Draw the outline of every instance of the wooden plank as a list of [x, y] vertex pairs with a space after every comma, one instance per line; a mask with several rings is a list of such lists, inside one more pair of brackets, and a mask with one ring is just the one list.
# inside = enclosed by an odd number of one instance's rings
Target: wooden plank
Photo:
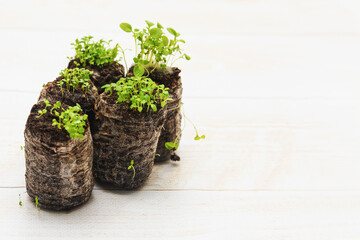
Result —
[[72, 211], [64, 212], [55, 212], [44, 210], [37, 211], [25, 193], [22, 195], [23, 207], [18, 207], [18, 194], [22, 193], [25, 189], [0, 189], [0, 203], [2, 210], [0, 217], [0, 236], [6, 236], [6, 239], [44, 239], [50, 237], [54, 239], [117, 239], [122, 238], [133, 239], [238, 239], [357, 239], [360, 235], [360, 204], [360, 192], [266, 192], [202, 191], [142, 191], [128, 192], [101, 190], [96, 190], [88, 203]]
[[[355, 76], [360, 75], [359, 64], [360, 46], [359, 48], [360, 37], [341, 37], [303, 36], [299, 37], [279, 36], [234, 36], [218, 35], [205, 41], [203, 36], [189, 36], [185, 36], [187, 41], [186, 50], [192, 57], [190, 62], [179, 61], [177, 65], [182, 69], [182, 77], [185, 97], [283, 97], [294, 98], [313, 97], [354, 97], [358, 95], [359, 81]], [[0, 59], [0, 74], [4, 80], [0, 86], [0, 90], [15, 90], [39, 92], [43, 84], [56, 78], [61, 70], [66, 67], [68, 61], [66, 57], [74, 54], [70, 44], [76, 38], [89, 33], [75, 32], [39, 32], [9, 31], [1, 30], [2, 42], [0, 46], [0, 56], [5, 56]], [[95, 36], [120, 42], [127, 48], [132, 48], [133, 44], [130, 38], [116, 31], [111, 34], [104, 34], [100, 32], [93, 32]], [[132, 62], [133, 52], [127, 51], [128, 64]], [[20, 69], [23, 74], [18, 74]], [[35, 55], [33, 49], [37, 49]]]
[[[360, 189], [358, 183], [360, 179], [358, 172], [360, 153], [360, 117], [357, 99], [347, 98], [321, 99], [214, 99], [184, 99], [186, 113], [198, 125], [200, 133], [206, 133], [206, 140], [199, 142], [193, 141], [194, 131], [188, 122], [178, 151], [183, 160], [178, 163], [167, 163], [156, 165], [152, 174], [144, 189], [223, 189], [258, 190], [266, 189], [281, 190], [323, 190]], [[20, 147], [23, 143], [23, 132], [26, 119], [32, 104], [36, 99], [36, 94], [18, 93], [3, 93], [0, 97], [0, 102], [5, 102], [9, 99], [14, 99], [11, 104], [4, 107], [1, 119], [0, 149], [1, 163], [0, 186], [5, 187], [24, 186], [24, 157]], [[102, 188], [107, 186], [97, 186]]]
[[142, 26], [144, 19], [158, 21], [169, 26], [173, 26], [182, 33], [207, 34], [213, 35], [220, 34], [286, 34], [290, 35], [315, 34], [329, 35], [334, 34], [346, 34], [351, 35], [360, 33], [360, 26], [354, 23], [359, 22], [360, 18], [358, 10], [360, 6], [358, 1], [354, 0], [342, 1], [340, 5], [338, 0], [316, 1], [303, 1], [299, 0], [291, 1], [278, 0], [270, 1], [238, 1], [228, 0], [224, 1], [186, 0], [180, 2], [155, 0], [150, 2], [144, 0], [133, 2], [120, 2], [115, 0], [99, 1], [51, 1], [31, 0], [33, 1], [0, 2], [0, 29], [16, 29], [30, 31], [44, 30], [49, 31], [105, 31], [109, 32], [118, 27], [119, 23], [123, 21], [131, 22], [136, 26]]

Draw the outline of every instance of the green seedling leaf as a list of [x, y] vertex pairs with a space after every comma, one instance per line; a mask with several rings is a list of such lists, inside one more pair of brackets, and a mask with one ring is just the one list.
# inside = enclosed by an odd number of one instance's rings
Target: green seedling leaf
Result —
[[196, 140], [205, 139], [205, 135], [202, 135], [201, 137], [198, 135], [197, 134], [194, 138], [194, 140]]
[[167, 31], [171, 34], [176, 37], [177, 33], [176, 32], [173, 28], [167, 28]]
[[131, 160], [130, 165], [129, 167], [128, 165], [128, 170], [133, 169], [133, 173], [134, 171], [132, 179], [136, 178], [135, 177], [136, 171], [135, 173], [135, 168], [133, 164], [134, 164], [134, 160]]
[[147, 24], [149, 28], [155, 24], [149, 21], [145, 20], [145, 21]]
[[39, 203], [38, 199], [39, 198], [35, 197], [35, 205], [38, 210], [39, 208], [38, 207]]
[[168, 150], [171, 150], [175, 148], [175, 143], [171, 142], [167, 142], [166, 141], [165, 146]]
[[136, 65], [134, 68], [133, 72], [135, 76], [135, 77], [139, 77], [143, 76], [143, 75], [145, 71], [144, 67], [140, 65]]
[[121, 29], [126, 32], [132, 32], [132, 26], [130, 24], [126, 23], [121, 23], [120, 26]]
[[159, 23], [157, 23], [157, 28], [163, 29], [163, 26]]
[[150, 32], [150, 36], [155, 37], [153, 38], [157, 38], [161, 37], [162, 33], [163, 33], [161, 29], [159, 28], [153, 28], [148, 32]]
[[186, 60], [190, 60], [192, 58], [186, 54], [184, 54]]
[[168, 38], [164, 35], [163, 37], [162, 35], [162, 42], [164, 46], [166, 46], [170, 43], [169, 42]]

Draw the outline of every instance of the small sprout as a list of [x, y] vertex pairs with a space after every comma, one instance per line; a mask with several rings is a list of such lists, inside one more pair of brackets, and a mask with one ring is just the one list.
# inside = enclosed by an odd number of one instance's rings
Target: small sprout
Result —
[[135, 109], [141, 112], [145, 109], [148, 112], [150, 108], [155, 112], [157, 111], [157, 105], [160, 104], [163, 108], [169, 99], [170, 101], [168, 89], [163, 86], [165, 85], [158, 85], [149, 78], [141, 77], [132, 77], [128, 78], [121, 78], [118, 82], [105, 85], [101, 88], [105, 88], [105, 93], [112, 94], [113, 90], [117, 91], [118, 96], [117, 103], [122, 103], [122, 102], [130, 104], [130, 109]]
[[25, 144], [24, 146], [20, 146], [21, 150], [24, 150], [25, 148]]
[[35, 197], [35, 205], [36, 209], [40, 210], [40, 207], [38, 207], [39, 203], [38, 199], [39, 198]]
[[51, 105], [49, 102], [49, 100], [45, 99], [43, 100], [45, 104], [45, 108], [41, 110], [38, 110], [39, 116], [37, 117], [40, 117], [46, 113], [47, 113], [47, 107], [50, 107]]
[[[53, 110], [56, 110], [60, 108], [61, 107], [61, 103], [62, 102], [58, 101], [53, 105], [53, 109], [52, 107], [50, 111], [53, 115]], [[56, 111], [54, 111], [56, 116], [59, 116], [59, 113]]]
[[45, 85], [45, 84], [43, 84], [42, 86], [44, 89]]
[[19, 206], [22, 206], [21, 195], [20, 193], [19, 196]]
[[178, 142], [176, 140], [173, 142], [167, 142], [165, 143], [165, 147], [169, 150], [175, 149], [175, 151], [178, 147]]
[[134, 180], [136, 172], [135, 174], [134, 161], [135, 160], [131, 160], [129, 167], [128, 165], [128, 170], [133, 169], [133, 175], [132, 179]]
[[197, 134], [194, 138], [194, 140], [196, 140], [205, 139], [205, 135], [199, 136], [198, 133]]

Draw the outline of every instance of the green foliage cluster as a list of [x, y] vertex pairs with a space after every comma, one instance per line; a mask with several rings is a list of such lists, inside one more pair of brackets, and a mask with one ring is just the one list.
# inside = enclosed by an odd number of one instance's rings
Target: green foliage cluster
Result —
[[[180, 59], [184, 59], [188, 60], [192, 59], [186, 54], [182, 52], [184, 51], [180, 48], [180, 43], [185, 43], [184, 39], [179, 39], [180, 34], [172, 28], [166, 28], [167, 32], [171, 35], [172, 39], [165, 35], [164, 27], [159, 23], [155, 26], [155, 24], [149, 21], [145, 21], [148, 26], [141, 30], [136, 28], [134, 30], [131, 25], [127, 23], [121, 23], [120, 27], [124, 32], [132, 33], [135, 43], [135, 47], [136, 51], [134, 59], [135, 67], [134, 72], [136, 68], [141, 69], [147, 70], [149, 68], [156, 68], [160, 67], [164, 69], [173, 65], [176, 60]], [[143, 70], [136, 70], [141, 71]]]
[[111, 64], [113, 62], [114, 62], [118, 54], [118, 44], [112, 49], [110, 45], [111, 39], [110, 41], [106, 41], [102, 39], [96, 42], [91, 40], [94, 38], [91, 36], [84, 36], [83, 38], [75, 40], [75, 43], [72, 43], [76, 52], [75, 58], [79, 59], [80, 63], [76, 63], [84, 67], [95, 65], [100, 67]]
[[[85, 138], [83, 134], [85, 130], [86, 122], [88, 115], [86, 114], [80, 115], [82, 114], [78, 113], [82, 111], [80, 104], [76, 104], [76, 106], [71, 106], [66, 109], [61, 108], [61, 102], [57, 101], [50, 110], [51, 114], [55, 115], [58, 119], [54, 118], [52, 125], [58, 127], [58, 129], [65, 129], [69, 134], [71, 138], [81, 138], [79, 139]], [[38, 111], [40, 117], [47, 112], [46, 108], [52, 106], [47, 99], [44, 99], [45, 105], [46, 103], [45, 109]], [[61, 113], [57, 110], [61, 109]]]
[[165, 88], [164, 85], [158, 85], [149, 78], [143, 77], [136, 77], [122, 78], [117, 82], [105, 85], [101, 88], [104, 88], [106, 93], [112, 94], [113, 90], [117, 92], [118, 96], [117, 102], [120, 103], [124, 102], [130, 104], [130, 109], [137, 109], [140, 113], [145, 107], [148, 112], [150, 108], [154, 111], [157, 111], [157, 104], [160, 104], [162, 108], [165, 106], [168, 100], [173, 100], [169, 96], [168, 88]]
[[94, 73], [84, 68], [80, 68], [68, 69], [66, 68], [60, 72], [60, 76], [64, 77], [57, 83], [60, 87], [62, 92], [64, 83], [67, 90], [68, 92], [72, 88], [73, 91], [80, 89], [85, 93], [90, 89], [90, 75]]

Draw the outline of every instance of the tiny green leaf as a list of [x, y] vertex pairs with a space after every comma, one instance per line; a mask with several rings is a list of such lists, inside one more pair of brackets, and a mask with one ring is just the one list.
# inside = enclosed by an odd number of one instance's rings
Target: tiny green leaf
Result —
[[36, 208], [38, 208], [39, 202], [37, 197], [35, 197], [35, 202]]
[[168, 150], [173, 150], [171, 149], [175, 148], [175, 144], [172, 142], [167, 142], [166, 141], [165, 146]]
[[152, 104], [151, 103], [151, 107], [154, 112], [158, 110], [157, 109], [156, 105]]
[[140, 77], [143, 76], [143, 75], [145, 71], [144, 67], [140, 65], [136, 65], [134, 68], [133, 72], [136, 77]]
[[154, 25], [155, 24], [147, 20], [144, 21], [147, 23], [148, 27], [150, 27]]
[[159, 23], [157, 23], [157, 28], [163, 29], [163, 26]]
[[186, 54], [184, 54], [184, 55], [186, 59], [186, 60], [190, 60], [192, 58]]
[[168, 32], [174, 36], [176, 37], [177, 33], [173, 28], [167, 28]]
[[121, 23], [120, 26], [121, 29], [126, 32], [132, 32], [132, 26], [130, 24], [126, 23]]
[[150, 32], [150, 36], [154, 37], [155, 38], [159, 38], [162, 34], [163, 33], [161, 29], [159, 28], [153, 28], [148, 32]]
[[169, 42], [168, 38], [164, 35], [165, 36], [162, 36], [163, 45], [166, 46], [170, 43]]

